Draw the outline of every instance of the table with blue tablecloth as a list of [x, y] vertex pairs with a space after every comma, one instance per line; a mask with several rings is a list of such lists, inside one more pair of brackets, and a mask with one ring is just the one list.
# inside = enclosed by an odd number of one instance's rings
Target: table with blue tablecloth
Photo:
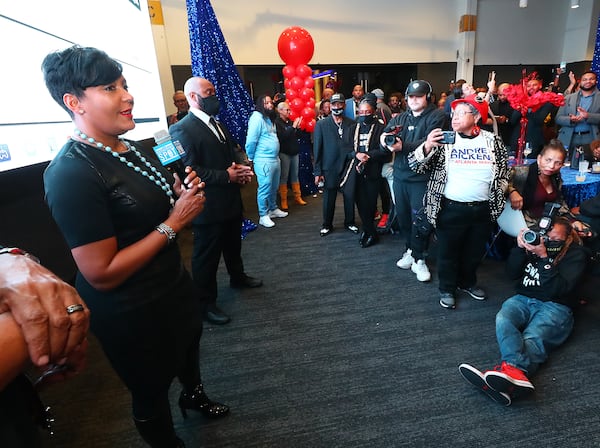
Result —
[[563, 167], [561, 170], [561, 175], [563, 182], [562, 193], [565, 200], [569, 206], [571, 208], [579, 206], [582, 202], [600, 193], [600, 173], [586, 173], [586, 179], [580, 183], [575, 179], [579, 172], [569, 167]]

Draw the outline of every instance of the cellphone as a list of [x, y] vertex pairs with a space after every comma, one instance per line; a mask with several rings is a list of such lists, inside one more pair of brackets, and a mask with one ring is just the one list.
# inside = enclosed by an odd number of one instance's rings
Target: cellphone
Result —
[[445, 144], [454, 144], [455, 142], [455, 131], [443, 131], [443, 136], [441, 140], [439, 140], [440, 143]]
[[560, 64], [560, 69], [563, 71], [567, 70], [566, 69], [566, 62], [564, 61], [563, 60]]

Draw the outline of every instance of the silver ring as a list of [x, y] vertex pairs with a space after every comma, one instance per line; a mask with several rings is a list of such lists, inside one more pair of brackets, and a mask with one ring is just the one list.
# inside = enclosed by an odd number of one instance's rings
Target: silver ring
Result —
[[70, 314], [81, 311], [84, 311], [84, 306], [81, 304], [74, 304], [66, 307], [67, 314], [71, 315]]

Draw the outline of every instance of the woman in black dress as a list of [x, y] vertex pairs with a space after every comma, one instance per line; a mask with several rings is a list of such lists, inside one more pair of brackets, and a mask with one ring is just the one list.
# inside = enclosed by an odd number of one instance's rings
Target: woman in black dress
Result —
[[131, 392], [134, 421], [142, 438], [152, 447], [176, 447], [184, 445], [174, 432], [167, 392], [175, 376], [183, 385], [179, 403], [183, 415], [187, 409], [194, 409], [213, 419], [227, 414], [229, 407], [210, 401], [203, 390], [199, 368], [199, 343], [202, 330], [201, 306], [191, 278], [182, 263], [175, 237], [202, 210], [205, 200], [200, 179], [187, 167], [186, 188], [152, 157], [142, 155], [135, 143], [118, 137], [135, 127], [132, 114], [133, 104], [120, 64], [98, 49], [75, 47], [49, 54], [43, 61], [42, 67], [47, 87], [55, 101], [69, 113], [76, 127], [74, 134], [51, 163], [44, 174], [46, 198], [52, 214], [70, 247], [79, 270], [75, 286], [91, 310], [91, 327], [113, 367]]

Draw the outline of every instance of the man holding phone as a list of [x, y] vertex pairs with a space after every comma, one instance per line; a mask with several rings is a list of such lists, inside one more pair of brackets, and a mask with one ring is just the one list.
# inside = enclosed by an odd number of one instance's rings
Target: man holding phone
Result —
[[437, 262], [439, 282], [439, 303], [443, 308], [454, 309], [456, 291], [460, 290], [477, 300], [486, 300], [486, 292], [477, 285], [477, 269], [485, 252], [485, 245], [491, 233], [491, 226], [503, 210], [508, 180], [507, 151], [501, 139], [490, 132], [481, 129], [476, 123], [487, 120], [488, 106], [487, 101], [475, 95], [452, 101], [452, 128], [455, 132], [455, 143], [441, 144], [444, 134], [441, 128], [432, 130], [423, 144], [409, 154], [408, 163], [418, 174], [431, 170], [431, 175], [427, 185], [425, 203], [425, 211], [427, 222], [436, 229], [438, 253]]
[[[445, 113], [430, 102], [432, 91], [431, 85], [426, 80], [416, 80], [409, 83], [405, 93], [408, 108], [405, 112], [391, 119], [385, 129], [380, 140], [381, 146], [395, 153], [393, 173], [393, 186], [397, 219], [402, 234], [405, 239], [406, 248], [403, 254], [396, 264], [400, 269], [411, 269], [416, 275], [419, 281], [425, 282], [431, 280], [431, 275], [425, 261], [425, 253], [428, 249], [429, 233], [420, 226], [414, 224], [418, 219], [418, 212], [423, 209], [423, 200], [429, 178], [429, 172], [416, 173], [409, 166], [408, 157], [418, 146], [424, 142], [428, 134], [434, 129], [444, 127], [445, 121]], [[391, 135], [392, 129], [399, 129], [394, 144], [388, 146], [385, 142], [385, 137]]]

